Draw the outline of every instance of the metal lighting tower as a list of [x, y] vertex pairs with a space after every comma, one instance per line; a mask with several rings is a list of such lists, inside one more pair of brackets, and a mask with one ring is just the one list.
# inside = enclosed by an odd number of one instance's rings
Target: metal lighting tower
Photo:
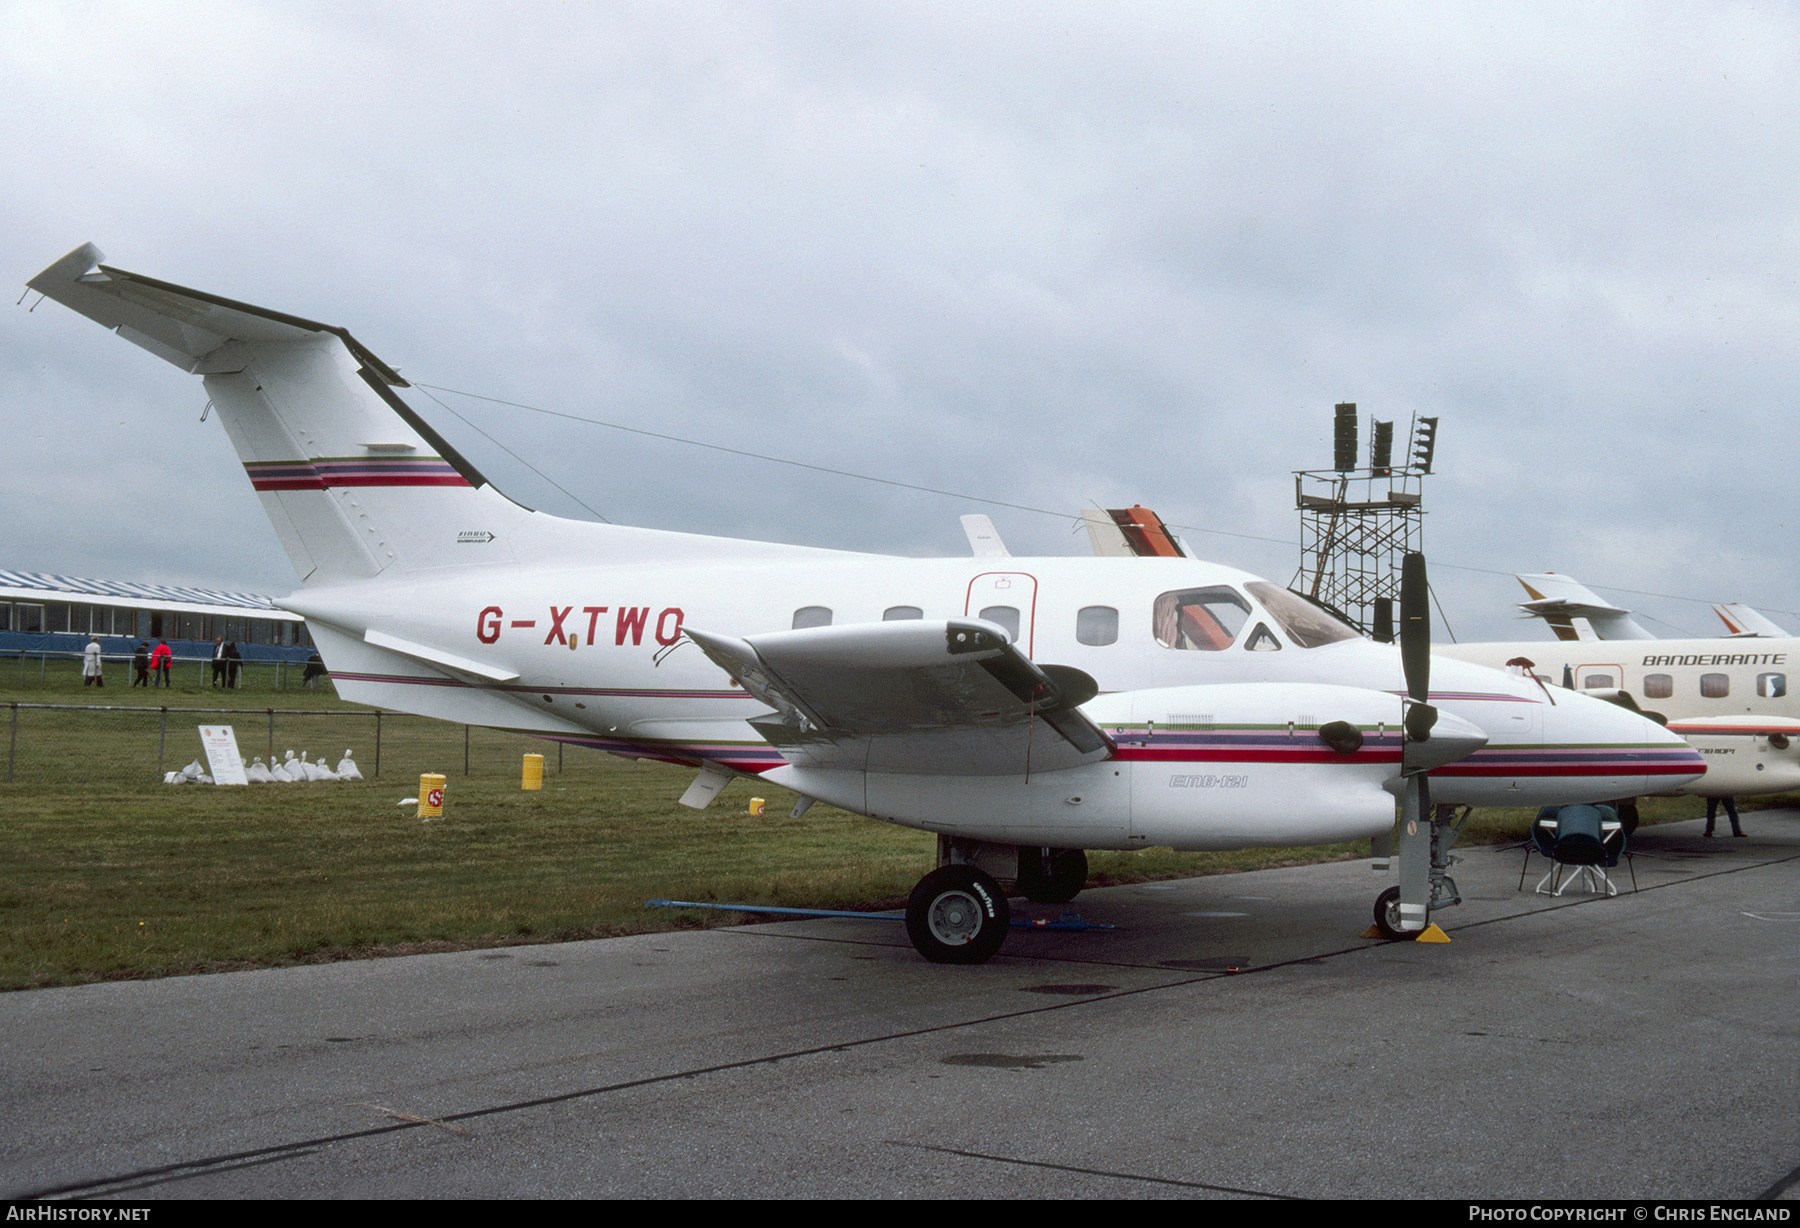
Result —
[[1393, 640], [1393, 609], [1399, 593], [1402, 554], [1418, 548], [1422, 520], [1422, 479], [1432, 471], [1438, 421], [1437, 417], [1412, 418], [1408, 455], [1394, 463], [1392, 422], [1372, 422], [1369, 465], [1358, 467], [1358, 427], [1355, 403], [1336, 405], [1333, 466], [1330, 470], [1295, 471], [1297, 505], [1302, 517], [1302, 562], [1292, 587], [1335, 611], [1376, 640]]

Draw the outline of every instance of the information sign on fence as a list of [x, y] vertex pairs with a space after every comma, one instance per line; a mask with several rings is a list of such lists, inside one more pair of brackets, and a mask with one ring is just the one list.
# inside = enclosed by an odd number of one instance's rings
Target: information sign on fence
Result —
[[198, 726], [213, 780], [216, 785], [249, 785], [232, 726], [203, 726]]

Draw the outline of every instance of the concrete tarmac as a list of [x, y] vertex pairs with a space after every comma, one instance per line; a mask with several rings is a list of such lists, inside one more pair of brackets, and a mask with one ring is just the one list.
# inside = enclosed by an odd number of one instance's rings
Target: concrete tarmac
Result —
[[1749, 839], [1701, 839], [1698, 820], [1642, 831], [1619, 898], [1535, 896], [1540, 859], [1520, 891], [1520, 852], [1475, 848], [1454, 871], [1465, 903], [1435, 914], [1451, 944], [1393, 944], [1361, 937], [1382, 881], [1361, 861], [1091, 891], [1061, 909], [1016, 904], [1015, 916], [1071, 911], [1118, 928], [1085, 933], [1015, 930], [995, 961], [968, 969], [920, 961], [897, 922], [821, 920], [0, 995], [0, 1078], [8, 1127], [0, 1141], [0, 1192], [12, 1197], [787, 1197], [1792, 1199], [1800, 1185], [1800, 813], [1749, 812]]

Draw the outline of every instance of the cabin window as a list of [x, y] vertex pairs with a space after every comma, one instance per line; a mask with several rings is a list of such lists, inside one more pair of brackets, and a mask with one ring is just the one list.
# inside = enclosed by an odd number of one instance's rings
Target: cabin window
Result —
[[922, 608], [914, 606], [894, 606], [884, 610], [882, 617], [882, 621], [916, 620], [924, 618]]
[[979, 619], [995, 623], [1006, 630], [1009, 640], [1017, 642], [1020, 631], [1020, 613], [1017, 608], [1009, 606], [992, 606], [981, 609], [978, 614]]
[[1079, 610], [1077, 616], [1077, 641], [1083, 645], [1103, 646], [1115, 643], [1118, 638], [1118, 612], [1116, 608], [1105, 606], [1089, 606]]
[[1310, 600], [1266, 581], [1252, 581], [1245, 586], [1284, 629], [1295, 644], [1303, 648], [1311, 648], [1334, 642], [1359, 638], [1357, 631]]
[[1208, 588], [1165, 593], [1157, 598], [1153, 610], [1153, 628], [1157, 641], [1165, 647], [1186, 650], [1218, 651], [1230, 647], [1251, 612], [1248, 602], [1230, 586], [1214, 586]]
[[798, 629], [831, 625], [833, 616], [831, 608], [820, 606], [806, 606], [795, 610], [791, 628]]
[[1643, 692], [1645, 697], [1651, 699], [1663, 699], [1672, 697], [1674, 692], [1672, 675], [1663, 674], [1647, 674], [1643, 680]]
[[1785, 675], [1778, 673], [1758, 674], [1756, 681], [1756, 692], [1759, 697], [1768, 698], [1780, 698], [1786, 695]]
[[1582, 689], [1612, 689], [1616, 687], [1616, 682], [1613, 676], [1609, 674], [1596, 673], [1585, 675], [1582, 680]]
[[1711, 673], [1700, 676], [1700, 691], [1703, 698], [1721, 698], [1728, 697], [1730, 691], [1729, 676], [1722, 673]]

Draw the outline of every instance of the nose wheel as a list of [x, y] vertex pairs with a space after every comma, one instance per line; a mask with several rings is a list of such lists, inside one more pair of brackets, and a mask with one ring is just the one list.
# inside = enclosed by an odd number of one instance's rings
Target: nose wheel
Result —
[[1383, 938], [1390, 940], [1401, 940], [1416, 937], [1417, 931], [1409, 931], [1402, 928], [1400, 913], [1400, 887], [1389, 887], [1378, 896], [1373, 909], [1374, 924]]
[[1401, 887], [1389, 887], [1378, 896], [1373, 909], [1374, 924], [1382, 937], [1391, 940], [1414, 940], [1430, 923], [1430, 914], [1436, 910], [1461, 904], [1461, 896], [1448, 869], [1462, 859], [1449, 853], [1474, 809], [1468, 806], [1440, 805], [1433, 809], [1429, 823], [1429, 865], [1427, 874], [1425, 915], [1416, 928], [1409, 929], [1402, 926]]

